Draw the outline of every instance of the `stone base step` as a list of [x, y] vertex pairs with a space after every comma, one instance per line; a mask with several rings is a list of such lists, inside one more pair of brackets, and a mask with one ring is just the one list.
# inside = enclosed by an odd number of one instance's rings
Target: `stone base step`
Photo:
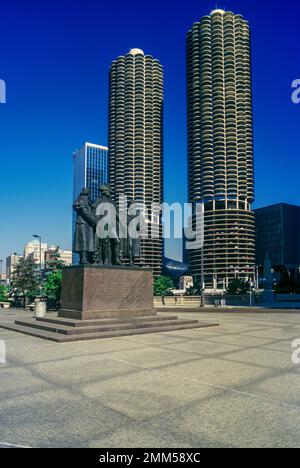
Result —
[[148, 316], [129, 318], [124, 317], [103, 319], [94, 319], [86, 320], [68, 319], [66, 318], [46, 316], [42, 318], [36, 318], [36, 321], [68, 326], [73, 327], [80, 327], [104, 325], [117, 324], [130, 323], [134, 322], [135, 323], [147, 321], [159, 321], [159, 322], [163, 321], [176, 320], [178, 316], [162, 315], [157, 315], [153, 316]]
[[102, 310], [82, 311], [70, 309], [60, 309], [58, 312], [58, 317], [63, 318], [69, 319], [84, 320], [93, 320], [106, 319], [117, 318], [121, 317], [132, 318], [150, 316], [155, 316], [157, 311], [153, 308], [149, 309], [131, 309], [109, 310]]
[[[30, 320], [17, 321], [20, 323], [8, 324], [0, 324], [1, 328], [52, 341], [59, 343], [90, 340], [125, 336], [146, 334], [151, 333], [160, 333], [172, 331], [211, 327], [219, 324], [214, 323], [202, 322], [203, 323], [191, 320], [178, 320], [166, 320], [156, 322], [155, 327], [152, 321], [151, 326], [146, 322], [131, 324], [131, 322], [126, 324], [128, 326], [120, 329], [104, 329], [105, 325], [102, 325], [102, 331], [89, 329], [87, 333], [83, 331], [87, 330], [87, 326], [81, 327], [69, 327], [70, 330], [79, 329], [81, 333], [68, 333], [53, 331], [50, 323], [50, 330], [45, 328], [45, 324], [43, 324], [43, 328], [37, 328], [30, 323]], [[32, 320], [37, 326], [37, 321]], [[59, 327], [62, 330], [63, 325]], [[133, 327], [129, 327], [129, 325], [134, 325]]]
[[81, 327], [68, 326], [49, 322], [42, 322], [34, 319], [16, 320], [14, 324], [24, 327], [28, 327], [58, 334], [69, 335], [81, 335], [91, 333], [97, 333], [117, 331], [150, 328], [156, 328], [162, 326], [192, 325], [199, 324], [197, 320], [180, 319], [162, 320], [150, 320], [145, 316], [143, 321], [137, 321], [133, 320], [123, 323], [122, 322], [118, 323], [103, 324], [101, 319], [97, 324], [89, 326], [85, 325]]

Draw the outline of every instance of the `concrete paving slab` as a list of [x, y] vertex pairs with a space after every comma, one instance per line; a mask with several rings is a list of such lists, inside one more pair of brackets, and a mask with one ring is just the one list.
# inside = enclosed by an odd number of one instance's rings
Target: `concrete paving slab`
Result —
[[[106, 339], [98, 341], [57, 344], [0, 329], [0, 339], [5, 340], [7, 349], [7, 363], [0, 366], [0, 448], [15, 445], [38, 447], [225, 447], [300, 447], [300, 366], [291, 362], [291, 342], [295, 337], [300, 338], [300, 314], [268, 313], [218, 313], [215, 318], [212, 312], [200, 316], [204, 319], [215, 320], [221, 325], [210, 329], [188, 330], [148, 335]], [[177, 316], [199, 319], [199, 312], [180, 313], [176, 308]], [[8, 318], [0, 315], [0, 321]]]

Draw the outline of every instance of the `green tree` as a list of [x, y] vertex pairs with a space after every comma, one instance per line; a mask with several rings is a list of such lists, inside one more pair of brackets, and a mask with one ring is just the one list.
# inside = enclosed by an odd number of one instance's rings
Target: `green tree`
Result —
[[62, 282], [62, 270], [65, 265], [64, 261], [61, 260], [61, 257], [59, 247], [52, 251], [49, 259], [46, 263], [46, 268], [44, 272], [44, 291], [48, 301], [51, 305], [50, 306], [54, 304], [56, 308], [59, 308], [61, 296]]
[[60, 249], [59, 245], [55, 250], [52, 251], [50, 256], [49, 261], [48, 259], [45, 264], [46, 266], [46, 275], [47, 273], [47, 272], [60, 271], [62, 270], [65, 265], [65, 263], [62, 259], [61, 261]]
[[0, 285], [0, 302], [8, 302], [9, 298], [9, 291], [8, 286], [1, 284]]
[[33, 300], [37, 296], [39, 292], [39, 272], [36, 263], [30, 258], [26, 259], [22, 258], [17, 265], [11, 275], [10, 280], [11, 289], [10, 293], [13, 298], [22, 297], [23, 301], [23, 307], [25, 308], [29, 300]]
[[54, 301], [55, 303], [56, 308], [59, 308], [61, 296], [62, 284], [62, 271], [60, 270], [53, 270], [47, 277], [44, 286], [44, 290], [47, 297], [50, 301]]
[[174, 287], [174, 285], [173, 281], [170, 277], [166, 276], [160, 276], [154, 279], [154, 295], [157, 296], [161, 296], [172, 295], [171, 291]]
[[188, 296], [200, 296], [201, 294], [201, 283], [198, 281], [194, 281], [194, 285], [189, 287], [186, 291], [185, 295], [186, 294]]
[[228, 295], [243, 295], [247, 293], [249, 291], [250, 287], [249, 283], [244, 280], [239, 278], [234, 278], [229, 284], [226, 292], [227, 292]]

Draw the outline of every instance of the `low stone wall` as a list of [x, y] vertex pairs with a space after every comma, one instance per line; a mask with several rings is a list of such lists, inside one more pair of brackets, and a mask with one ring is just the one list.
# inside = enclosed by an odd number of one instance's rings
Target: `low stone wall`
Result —
[[154, 307], [168, 306], [185, 305], [192, 306], [190, 305], [199, 306], [200, 304], [200, 297], [196, 296], [171, 296], [163, 297], [157, 296], [155, 297], [154, 298]]
[[[249, 293], [245, 295], [230, 296], [228, 295], [204, 295], [204, 304], [207, 306], [250, 306], [250, 300]], [[200, 307], [200, 296], [167, 296], [165, 297], [154, 297], [154, 307], [171, 306], [181, 306]], [[262, 297], [252, 294], [252, 305], [258, 305], [262, 303]]]

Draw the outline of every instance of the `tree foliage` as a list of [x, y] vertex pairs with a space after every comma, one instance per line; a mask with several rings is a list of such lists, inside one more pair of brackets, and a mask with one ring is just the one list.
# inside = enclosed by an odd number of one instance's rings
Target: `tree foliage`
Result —
[[12, 274], [10, 279], [11, 289], [11, 295], [13, 298], [22, 297], [23, 301], [23, 306], [26, 307], [28, 301], [32, 301], [41, 293], [46, 296], [50, 303], [54, 303], [57, 308], [60, 302], [62, 283], [62, 270], [64, 263], [61, 258], [58, 246], [51, 254], [51, 258], [46, 263], [46, 268], [42, 273], [42, 278], [40, 275], [39, 269], [34, 260], [29, 258], [25, 259], [21, 259]]
[[61, 258], [60, 252], [60, 248], [59, 245], [56, 249], [51, 252], [51, 256], [49, 260], [46, 261], [46, 272], [61, 271], [65, 265], [64, 261]]
[[0, 285], [0, 302], [7, 302], [9, 299], [9, 291], [8, 286], [1, 284]]
[[46, 262], [46, 268], [44, 274], [44, 291], [50, 306], [54, 305], [57, 308], [59, 308], [61, 296], [62, 284], [62, 270], [65, 264], [61, 259], [59, 248], [58, 246], [51, 254], [51, 258]]
[[11, 291], [11, 295], [13, 298], [22, 297], [23, 301], [23, 306], [26, 307], [27, 301], [32, 300], [38, 295], [39, 289], [39, 272], [36, 264], [33, 259], [29, 258], [26, 259], [22, 258], [17, 265], [11, 275], [10, 279]]
[[201, 283], [198, 281], [194, 281], [194, 284], [188, 288], [186, 290], [185, 294], [188, 296], [200, 296], [201, 294]]
[[56, 308], [58, 308], [60, 303], [61, 294], [62, 286], [62, 271], [60, 270], [53, 270], [47, 277], [44, 286], [44, 291], [47, 297], [50, 301], [54, 301], [55, 303]]
[[163, 296], [172, 295], [172, 291], [170, 290], [174, 289], [174, 283], [172, 279], [170, 277], [166, 276], [160, 276], [154, 279], [154, 295], [157, 296]]
[[249, 283], [244, 280], [239, 278], [234, 278], [229, 284], [227, 290], [227, 294], [230, 295], [242, 295], [246, 294], [249, 290], [250, 286], [249, 287]]

